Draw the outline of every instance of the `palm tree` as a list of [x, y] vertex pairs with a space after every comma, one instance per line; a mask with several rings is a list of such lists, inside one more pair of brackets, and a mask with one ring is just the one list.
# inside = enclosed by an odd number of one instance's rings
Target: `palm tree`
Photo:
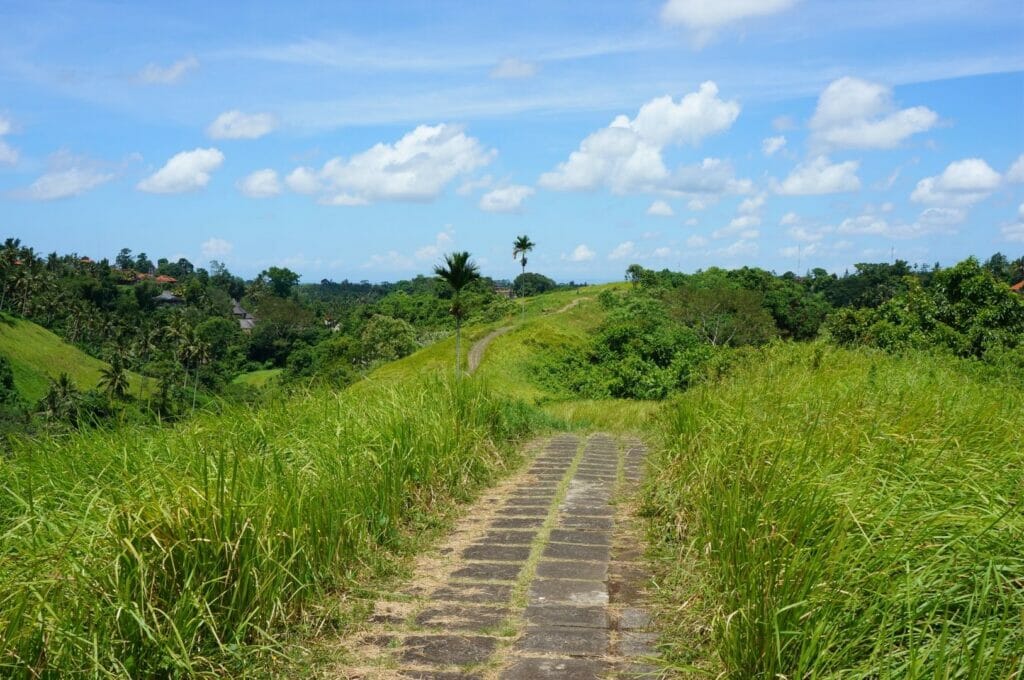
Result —
[[78, 415], [78, 406], [80, 397], [78, 389], [67, 373], [62, 372], [56, 381], [52, 379], [48, 391], [39, 404], [40, 409], [47, 418], [76, 422]]
[[434, 266], [434, 273], [454, 291], [450, 311], [456, 322], [456, 344], [455, 367], [457, 376], [460, 370], [461, 323], [466, 314], [466, 310], [461, 300], [460, 293], [470, 283], [480, 278], [479, 269], [477, 265], [469, 260], [470, 254], [465, 251], [444, 255], [445, 265]]
[[99, 381], [99, 386], [105, 389], [109, 397], [120, 399], [126, 395], [129, 387], [128, 375], [125, 369], [121, 354], [115, 354], [109, 366], [101, 369], [101, 377]]
[[527, 235], [518, 236], [514, 242], [513, 257], [515, 259], [519, 257], [522, 268], [522, 273], [525, 274], [525, 268], [528, 261], [526, 255], [533, 250], [536, 244], [531, 241]]

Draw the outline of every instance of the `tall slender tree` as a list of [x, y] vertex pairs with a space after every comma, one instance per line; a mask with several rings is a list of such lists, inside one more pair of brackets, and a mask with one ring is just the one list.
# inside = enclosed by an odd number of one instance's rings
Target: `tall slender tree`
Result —
[[452, 303], [449, 311], [456, 320], [456, 343], [455, 366], [456, 374], [460, 374], [461, 330], [461, 322], [468, 313], [461, 299], [461, 292], [467, 285], [480, 278], [478, 266], [470, 260], [470, 254], [466, 251], [450, 253], [444, 256], [445, 264], [434, 266], [434, 272], [437, 277], [447, 284], [453, 291]]
[[109, 397], [117, 399], [123, 399], [128, 392], [129, 386], [128, 375], [124, 365], [124, 361], [121, 354], [119, 353], [114, 355], [109, 366], [101, 369], [101, 376], [98, 385], [104, 389]]
[[[532, 251], [536, 244], [530, 240], [527, 235], [522, 235], [517, 237], [514, 242], [513, 255], [514, 259], [519, 258], [522, 270], [522, 275], [525, 275], [525, 268], [527, 264], [527, 254]], [[521, 304], [521, 317], [525, 320], [525, 304]]]

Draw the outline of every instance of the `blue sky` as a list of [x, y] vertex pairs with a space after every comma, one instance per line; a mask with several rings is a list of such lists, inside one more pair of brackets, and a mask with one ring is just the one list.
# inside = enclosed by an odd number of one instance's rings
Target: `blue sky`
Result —
[[821, 266], [839, 272], [861, 261], [953, 262], [969, 255], [1024, 254], [1024, 5], [1017, 1], [768, 0], [466, 3], [465, 2], [197, 3], [6, 2], [0, 6], [0, 231], [38, 249], [112, 258], [121, 247], [204, 264], [216, 258], [247, 277], [272, 264], [290, 266], [307, 280], [388, 280], [426, 272], [449, 249], [469, 249], [490, 277], [513, 277], [511, 242], [523, 232], [539, 244], [528, 267], [561, 280], [615, 281], [632, 262], [687, 271], [709, 266], [757, 265], [780, 271]]

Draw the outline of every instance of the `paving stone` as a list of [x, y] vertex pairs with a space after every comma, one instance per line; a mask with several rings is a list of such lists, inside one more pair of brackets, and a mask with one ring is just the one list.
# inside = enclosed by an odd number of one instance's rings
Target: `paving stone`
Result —
[[529, 597], [531, 602], [557, 602], [581, 605], [604, 605], [608, 603], [608, 594], [605, 584], [600, 581], [591, 581], [560, 579], [551, 579], [537, 578], [532, 583], [529, 590]]
[[491, 527], [496, 528], [528, 528], [539, 527], [543, 525], [545, 517], [499, 517], [491, 522]]
[[642, 547], [637, 543], [625, 545], [619, 544], [614, 545], [612, 549], [612, 557], [615, 562], [634, 562], [642, 559], [644, 552]]
[[642, 680], [640, 679], [654, 680], [663, 677], [662, 670], [649, 664], [637, 663], [627, 663], [619, 665], [616, 669], [617, 671], [617, 677], [626, 680]]
[[544, 626], [540, 627], [528, 626], [523, 635], [516, 643], [516, 649], [535, 652], [557, 653], [568, 656], [600, 656], [606, 654], [608, 643], [608, 630], [593, 628]]
[[608, 583], [609, 601], [613, 604], [618, 604], [633, 605], [641, 603], [643, 599], [644, 581], [640, 580], [621, 580], [621, 577], [610, 576]]
[[608, 667], [604, 662], [592, 659], [577, 659], [523, 658], [517, 660], [507, 669], [502, 672], [500, 677], [504, 680], [543, 680], [556, 678], [560, 680], [593, 680], [602, 676]]
[[548, 505], [542, 506], [504, 506], [500, 511], [502, 516], [546, 517], [550, 511]]
[[613, 520], [609, 518], [567, 515], [563, 514], [559, 519], [559, 526], [569, 528], [579, 528], [592, 530], [609, 531], [613, 528]]
[[408, 663], [443, 666], [448, 665], [465, 665], [483, 663], [494, 653], [497, 645], [497, 639], [492, 637], [476, 636], [409, 636], [404, 641], [400, 658]]
[[645, 609], [634, 607], [624, 607], [618, 614], [617, 628], [621, 631], [643, 631], [651, 627], [652, 622], [652, 618], [649, 612]]
[[607, 577], [607, 564], [603, 562], [587, 561], [542, 560], [538, 563], [535, 576], [544, 578], [590, 580], [597, 581], [604, 581]]
[[515, 545], [530, 545], [536, 537], [538, 532], [536, 530], [492, 529], [487, 532], [478, 543], [479, 545], [488, 544]]
[[548, 558], [608, 562], [610, 550], [606, 547], [558, 543], [549, 543], [542, 554]]
[[541, 497], [532, 497], [508, 498], [505, 502], [505, 507], [535, 506], [539, 506], [547, 509], [551, 504], [551, 499], [543, 496]]
[[506, 607], [497, 607], [454, 605], [441, 605], [437, 606], [429, 606], [417, 615], [415, 621], [419, 626], [440, 627], [446, 630], [470, 630], [479, 631], [496, 628], [506, 623], [510, 615], [510, 610]]
[[431, 671], [411, 670], [400, 670], [398, 677], [416, 680], [478, 680], [483, 677], [478, 674], [472, 674], [456, 672]]
[[585, 606], [551, 603], [538, 604], [533, 602], [524, 611], [524, 618], [530, 624], [537, 626], [555, 626], [601, 628], [607, 628], [607, 616], [605, 606]]
[[500, 581], [512, 581], [516, 579], [523, 566], [517, 562], [499, 562], [495, 563], [481, 562], [469, 562], [451, 574], [453, 578]]
[[618, 643], [619, 655], [626, 657], [637, 657], [650, 656], [654, 654], [657, 637], [656, 633], [646, 632], [626, 631], [621, 633]]
[[550, 540], [554, 542], [609, 546], [611, 540], [611, 536], [604, 532], [584, 531], [572, 529], [556, 529], [551, 530], [550, 536]]
[[562, 513], [570, 513], [574, 515], [605, 518], [612, 518], [614, 515], [614, 508], [605, 504], [584, 506], [576, 505], [565, 505], [561, 506]]
[[469, 602], [482, 603], [495, 603], [504, 604], [509, 600], [512, 588], [511, 584], [485, 583], [451, 583], [433, 592], [432, 600], [439, 601]]

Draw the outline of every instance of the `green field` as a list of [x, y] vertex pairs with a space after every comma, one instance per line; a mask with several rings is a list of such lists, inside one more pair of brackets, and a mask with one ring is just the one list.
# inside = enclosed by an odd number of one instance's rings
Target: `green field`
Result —
[[[0, 353], [10, 361], [17, 389], [24, 399], [33, 404], [46, 394], [51, 379], [56, 379], [62, 373], [67, 373], [78, 387], [83, 390], [95, 387], [99, 381], [102, 369], [108, 366], [105, 362], [90, 356], [37, 324], [5, 314], [0, 314]], [[138, 394], [142, 378], [135, 374], [128, 374], [132, 394]]]
[[274, 383], [282, 373], [284, 369], [264, 369], [241, 374], [235, 377], [232, 381], [233, 384], [244, 385], [257, 388], [263, 388]]
[[921, 354], [897, 357], [870, 350], [842, 351], [824, 345], [781, 344], [764, 351], [721, 382], [694, 389], [667, 406], [659, 434], [664, 445], [654, 460], [645, 500], [653, 517], [652, 535], [663, 542], [664, 573], [660, 585], [664, 616], [672, 622], [666, 640], [676, 666], [732, 678], [1013, 678], [1024, 674], [1024, 516], [1019, 505], [1024, 485], [1024, 396], [1017, 387], [980, 377], [967, 362]]

